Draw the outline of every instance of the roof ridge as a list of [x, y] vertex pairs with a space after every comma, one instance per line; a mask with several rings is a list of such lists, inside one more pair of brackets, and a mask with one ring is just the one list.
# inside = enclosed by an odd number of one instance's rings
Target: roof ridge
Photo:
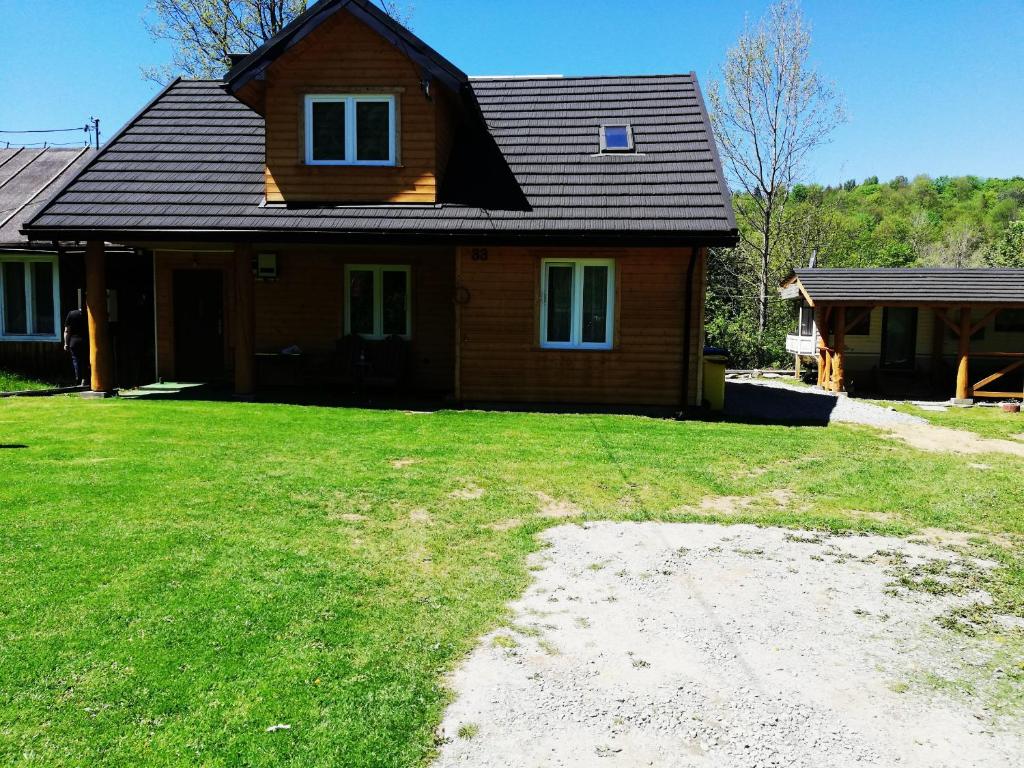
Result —
[[681, 77], [694, 79], [693, 71], [686, 73], [649, 73], [645, 74], [583, 75], [563, 75], [559, 74], [543, 75], [469, 75], [469, 80], [474, 82], [491, 81], [526, 81], [530, 80], [557, 81], [611, 79], [658, 79], [677, 78]]

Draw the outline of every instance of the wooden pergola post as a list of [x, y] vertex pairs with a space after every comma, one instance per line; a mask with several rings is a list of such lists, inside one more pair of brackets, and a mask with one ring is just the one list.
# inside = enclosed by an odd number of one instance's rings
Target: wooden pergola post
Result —
[[828, 349], [828, 332], [827, 315], [823, 307], [815, 307], [815, 323], [818, 335], [818, 386], [828, 388], [830, 380], [830, 361]]
[[110, 393], [114, 391], [112, 353], [108, 319], [105, 245], [103, 241], [89, 240], [85, 252], [86, 292], [85, 297], [90, 343], [91, 391], [97, 393]]
[[846, 311], [844, 306], [837, 306], [834, 311], [834, 323], [835, 327], [834, 338], [834, 346], [832, 368], [832, 391], [838, 394], [845, 391], [844, 351], [846, 326]]
[[960, 310], [958, 362], [955, 401], [962, 404], [971, 404], [972, 393], [969, 382], [969, 368], [970, 342], [972, 333], [971, 310], [969, 306], [963, 306]]
[[236, 395], [244, 397], [252, 394], [255, 389], [254, 297], [255, 287], [252, 266], [252, 250], [249, 244], [238, 244], [235, 249], [234, 265], [235, 300], [234, 335], [234, 390]]

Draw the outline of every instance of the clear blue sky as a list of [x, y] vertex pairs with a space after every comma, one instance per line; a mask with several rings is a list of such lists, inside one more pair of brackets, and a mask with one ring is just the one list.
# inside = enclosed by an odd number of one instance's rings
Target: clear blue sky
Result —
[[[1006, 177], [1024, 173], [1024, 0], [804, 0], [804, 12], [814, 25], [814, 57], [820, 71], [836, 82], [846, 99], [851, 121], [835, 133], [833, 142], [813, 156], [808, 172], [809, 180], [831, 183], [869, 176], [969, 174]], [[696, 71], [703, 81], [713, 77], [748, 14], [757, 18], [767, 0], [577, 0], [415, 0], [414, 31], [470, 74], [609, 74]], [[166, 62], [168, 51], [150, 41], [141, 21], [145, 0], [0, 0], [4, 42], [0, 49], [0, 129], [49, 128], [83, 124], [90, 115], [99, 116], [107, 138], [154, 95], [157, 87], [140, 79], [139, 66]]]

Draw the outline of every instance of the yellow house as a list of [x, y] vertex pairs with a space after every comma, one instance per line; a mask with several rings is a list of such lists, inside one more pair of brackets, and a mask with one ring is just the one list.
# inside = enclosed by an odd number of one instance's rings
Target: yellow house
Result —
[[1024, 398], [1024, 270], [998, 269], [829, 269], [809, 268], [796, 270], [781, 284], [781, 297], [800, 303], [798, 330], [787, 337], [787, 350], [798, 358], [814, 357], [818, 364], [818, 385], [837, 393], [853, 388], [898, 396], [918, 396], [953, 393], [955, 402], [970, 403], [976, 398]]

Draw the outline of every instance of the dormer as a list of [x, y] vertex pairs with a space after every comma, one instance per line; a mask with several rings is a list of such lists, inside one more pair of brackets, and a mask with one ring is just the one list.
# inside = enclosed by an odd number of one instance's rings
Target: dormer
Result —
[[267, 204], [435, 204], [450, 150], [466, 75], [367, 0], [320, 0], [262, 47], [237, 63], [225, 78], [225, 89], [266, 119], [265, 189]]

